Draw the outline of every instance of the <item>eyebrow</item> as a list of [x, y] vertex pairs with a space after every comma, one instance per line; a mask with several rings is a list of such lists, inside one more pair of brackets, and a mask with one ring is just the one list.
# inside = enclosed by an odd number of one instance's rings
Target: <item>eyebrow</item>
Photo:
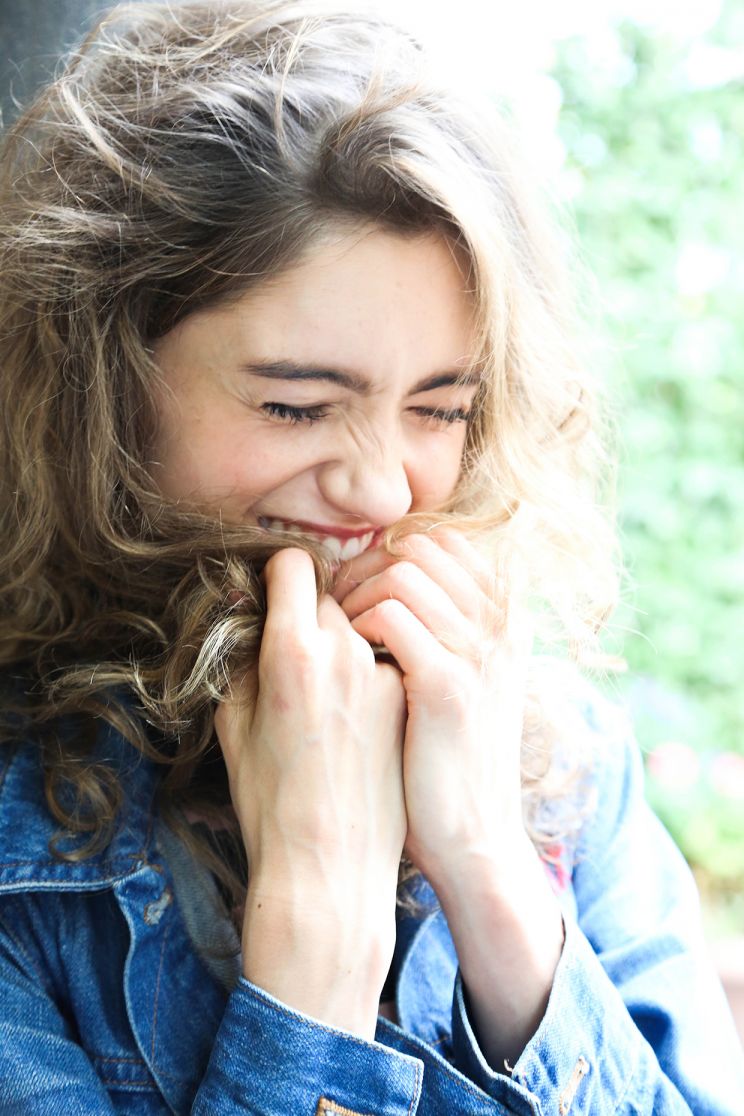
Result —
[[[265, 379], [298, 382], [326, 382], [342, 387], [364, 396], [369, 396], [372, 392], [372, 386], [368, 380], [359, 374], [347, 369], [300, 363], [288, 360], [250, 363], [241, 365], [240, 370]], [[480, 373], [473, 370], [458, 372], [453, 370], [439, 373], [435, 373], [417, 382], [408, 393], [412, 395], [454, 385], [461, 386], [477, 386], [481, 381]]]

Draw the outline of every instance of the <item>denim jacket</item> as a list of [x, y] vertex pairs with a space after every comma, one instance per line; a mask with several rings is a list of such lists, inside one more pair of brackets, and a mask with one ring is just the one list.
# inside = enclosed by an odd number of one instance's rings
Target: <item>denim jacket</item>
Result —
[[604, 703], [593, 697], [580, 710], [597, 744], [593, 778], [596, 807], [554, 871], [567, 933], [545, 1016], [513, 1068], [487, 1065], [471, 1024], [453, 943], [444, 916], [434, 902], [424, 913], [399, 917], [395, 960], [398, 1025], [380, 1017], [374, 1041], [366, 1041], [296, 1011], [242, 978], [228, 992], [199, 957], [188, 931], [167, 859], [160, 852], [154, 797], [159, 772], [112, 729], [102, 729], [98, 747], [119, 772], [127, 796], [118, 833], [103, 853], [74, 863], [53, 858], [47, 845], [56, 828], [45, 803], [37, 750], [33, 742], [0, 752], [0, 1115], [101, 1116], [106, 1113], [280, 1116], [568, 1116], [617, 1114], [743, 1116], [744, 1067], [732, 1020], [702, 943], [696, 892], [682, 858], [643, 800], [641, 761], [630, 736], [604, 714]]

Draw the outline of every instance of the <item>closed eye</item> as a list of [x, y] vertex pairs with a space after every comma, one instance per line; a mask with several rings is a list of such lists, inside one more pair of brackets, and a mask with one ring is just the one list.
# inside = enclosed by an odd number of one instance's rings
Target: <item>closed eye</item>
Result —
[[261, 405], [261, 410], [272, 418], [292, 424], [304, 423], [311, 424], [324, 418], [330, 413], [330, 406], [320, 404], [304, 407], [295, 406], [277, 402], [268, 402]]
[[435, 408], [420, 406], [411, 409], [416, 414], [425, 420], [435, 425], [450, 425], [460, 422], [467, 422], [471, 416], [471, 412], [462, 408], [454, 408], [450, 409], [440, 408]]
[[[327, 417], [332, 409], [328, 404], [319, 404], [308, 406], [299, 406], [273, 401], [262, 404], [261, 410], [270, 417], [289, 424], [304, 423], [310, 425]], [[416, 415], [421, 418], [428, 424], [441, 427], [451, 426], [456, 423], [467, 422], [471, 416], [471, 412], [463, 408], [442, 408], [419, 406], [409, 409]]]

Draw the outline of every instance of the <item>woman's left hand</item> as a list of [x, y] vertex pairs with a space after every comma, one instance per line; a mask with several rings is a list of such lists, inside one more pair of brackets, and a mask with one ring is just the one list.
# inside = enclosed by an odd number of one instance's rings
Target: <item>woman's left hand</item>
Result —
[[527, 671], [532, 644], [532, 627], [517, 585], [495, 584], [492, 569], [482, 555], [458, 531], [442, 528], [432, 533], [406, 536], [403, 557], [396, 558], [380, 550], [365, 553], [344, 571], [335, 594], [357, 631], [373, 644], [384, 644], [402, 670], [409, 712], [404, 747], [404, 785], [409, 829], [405, 852], [436, 888], [444, 890], [488, 865], [490, 871], [513, 864], [521, 851], [532, 857], [521, 820], [520, 751]]
[[489, 564], [462, 535], [448, 528], [406, 537], [404, 557], [394, 558], [381, 551], [366, 552], [343, 570], [335, 592], [356, 631], [372, 643], [383, 644], [395, 658], [403, 675], [408, 715], [403, 750], [403, 781], [408, 824], [405, 852], [434, 887], [450, 927], [477, 1036], [488, 1063], [500, 1072], [506, 1058], [513, 1066], [543, 1017], [564, 940], [560, 908], [522, 821], [520, 755], [528, 667], [533, 639], [518, 571], [512, 571], [507, 583], [497, 584]]

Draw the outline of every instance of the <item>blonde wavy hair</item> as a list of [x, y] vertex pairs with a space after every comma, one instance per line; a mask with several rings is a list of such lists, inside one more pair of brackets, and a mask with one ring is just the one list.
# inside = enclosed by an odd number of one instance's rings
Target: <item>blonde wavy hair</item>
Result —
[[[380, 16], [303, 0], [224, 0], [181, 4], [141, 3], [112, 9], [6, 136], [0, 156], [0, 349], [3, 428], [0, 503], [4, 547], [0, 561], [0, 655], [7, 679], [3, 736], [40, 736], [48, 802], [64, 833], [85, 837], [68, 856], [84, 857], [105, 846], [112, 835], [123, 793], [118, 777], [94, 751], [100, 719], [117, 727], [140, 752], [164, 767], [159, 796], [167, 816], [237, 899], [246, 876], [182, 820], [187, 811], [209, 818], [225, 812], [227, 789], [213, 730], [213, 710], [232, 674], [256, 663], [265, 604], [259, 574], [267, 558], [286, 541], [254, 527], [222, 524], [195, 509], [167, 505], [147, 469], [157, 428], [152, 343], [194, 310], [232, 298], [288, 267], [340, 222], [373, 223], [406, 236], [438, 230], [467, 263], [478, 330], [478, 361], [485, 374], [468, 435], [460, 483], [448, 506], [427, 522], [453, 519], [492, 553], [496, 572], [516, 561], [527, 575], [546, 641], [560, 640], [576, 655], [590, 648], [615, 599], [613, 535], [596, 490], [603, 466], [592, 387], [576, 354], [572, 311], [557, 239], [528, 190], [528, 175], [515, 159], [513, 135], [494, 108], [469, 103], [432, 75], [418, 43]], [[550, 748], [561, 727], [538, 678], [531, 687], [523, 750], [525, 818], [543, 854], [570, 822], [540, 823], [540, 804], [558, 794]], [[323, 592], [334, 577], [329, 562], [309, 544]]]

